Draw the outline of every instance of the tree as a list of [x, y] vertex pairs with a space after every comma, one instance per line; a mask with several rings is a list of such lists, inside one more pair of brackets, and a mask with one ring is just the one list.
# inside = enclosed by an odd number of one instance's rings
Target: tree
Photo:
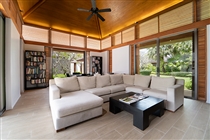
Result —
[[83, 58], [83, 56], [84, 58], [83, 53], [68, 52], [54, 51], [53, 52], [53, 56], [52, 54], [53, 62], [53, 74], [57, 74], [61, 73], [65, 74], [67, 73], [71, 73], [71, 62], [74, 61], [78, 61], [76, 60]]
[[[190, 40], [188, 41], [184, 41], [171, 44], [161, 45], [159, 50], [160, 58], [160, 67], [162, 72], [166, 72], [166, 67], [171, 67], [171, 71], [175, 70], [188, 69], [192, 62], [192, 41]], [[148, 48], [148, 54], [147, 52], [148, 58], [149, 58], [153, 60], [157, 60], [157, 52], [156, 47], [150, 47], [152, 48]]]

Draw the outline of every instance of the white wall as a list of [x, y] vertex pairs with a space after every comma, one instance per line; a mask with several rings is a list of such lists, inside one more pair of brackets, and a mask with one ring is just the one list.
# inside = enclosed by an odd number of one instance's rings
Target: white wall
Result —
[[130, 48], [129, 46], [126, 46], [122, 47], [115, 49], [112, 50], [112, 72], [115, 73], [121, 73], [130, 74]]
[[102, 73], [105, 74], [109, 72], [109, 52], [107, 51], [103, 51], [105, 52], [90, 52], [90, 56], [101, 56], [102, 58]]
[[25, 44], [24, 45], [24, 50], [28, 50], [37, 51], [44, 51], [44, 46], [37, 45]]
[[5, 39], [6, 51], [5, 59], [6, 71], [6, 109], [12, 109], [20, 97], [21, 96], [20, 91], [20, 72], [21, 68], [20, 63], [20, 36], [18, 32], [11, 19], [7, 18], [6, 19], [6, 28], [5, 35], [6, 41]]
[[103, 63], [103, 74], [109, 73], [109, 51], [104, 51], [103, 53], [102, 51]]
[[210, 103], [210, 25], [208, 25], [207, 28], [207, 101], [205, 102]]

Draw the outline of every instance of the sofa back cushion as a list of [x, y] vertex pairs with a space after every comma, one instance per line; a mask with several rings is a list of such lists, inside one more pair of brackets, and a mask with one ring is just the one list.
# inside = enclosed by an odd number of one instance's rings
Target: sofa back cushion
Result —
[[111, 84], [110, 80], [110, 76], [108, 75], [104, 75], [102, 76], [96, 76], [96, 84], [97, 82], [96, 87], [99, 88], [107, 86], [110, 86]]
[[113, 85], [122, 84], [123, 84], [123, 78], [122, 74], [119, 74], [115, 75], [110, 75], [111, 84]]
[[158, 77], [152, 76], [151, 84], [150, 88], [152, 89], [156, 89], [164, 91], [167, 91], [167, 88], [173, 86], [175, 83], [175, 78], [173, 77]]
[[64, 93], [74, 91], [80, 90], [79, 84], [76, 76], [72, 77], [60, 78], [55, 78], [54, 81], [55, 79], [55, 84], [57, 85], [60, 90], [61, 93]]
[[185, 80], [183, 79], [175, 79], [175, 84], [180, 85], [185, 85]]
[[143, 87], [148, 88], [150, 83], [151, 77], [152, 76], [147, 76], [135, 74], [135, 78], [134, 83], [135, 86], [139, 86]]
[[96, 87], [96, 76], [87, 77], [85, 76], [83, 77], [78, 77], [78, 81], [80, 86], [80, 89], [83, 90], [94, 88]]
[[134, 80], [135, 76], [133, 75], [123, 75], [123, 80], [124, 84], [130, 85], [134, 85]]

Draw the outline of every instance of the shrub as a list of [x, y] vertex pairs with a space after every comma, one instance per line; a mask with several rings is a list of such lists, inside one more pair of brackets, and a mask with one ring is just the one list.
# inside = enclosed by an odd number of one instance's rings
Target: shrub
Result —
[[60, 78], [65, 78], [67, 76], [64, 74], [55, 74], [57, 75], [53, 75], [53, 78], [59, 77]]
[[187, 80], [185, 82], [185, 86], [188, 90], [192, 90], [192, 79]]
[[192, 76], [192, 72], [171, 72], [172, 77], [173, 76], [182, 77], [191, 77]]
[[142, 69], [144, 70], [151, 71], [155, 72], [156, 71], [156, 67], [154, 66], [150, 63], [146, 64]]
[[73, 74], [81, 74], [81, 72], [73, 72]]
[[167, 75], [171, 76], [171, 72], [160, 72], [160, 75]]
[[147, 70], [144, 70], [140, 71], [140, 74], [143, 75], [150, 75], [151, 73], [151, 71]]

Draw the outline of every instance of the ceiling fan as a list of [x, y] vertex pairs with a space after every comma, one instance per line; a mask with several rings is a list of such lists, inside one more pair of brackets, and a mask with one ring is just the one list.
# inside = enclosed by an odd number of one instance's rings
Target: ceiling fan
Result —
[[79, 11], [91, 12], [91, 13], [87, 18], [87, 20], [91, 20], [90, 19], [93, 15], [94, 14], [103, 21], [105, 21], [105, 19], [98, 13], [103, 12], [111, 12], [111, 9], [109, 8], [102, 9], [98, 9], [96, 6], [96, 4], [95, 0], [91, 0], [92, 6], [93, 7], [89, 10], [80, 8], [76, 9]]

